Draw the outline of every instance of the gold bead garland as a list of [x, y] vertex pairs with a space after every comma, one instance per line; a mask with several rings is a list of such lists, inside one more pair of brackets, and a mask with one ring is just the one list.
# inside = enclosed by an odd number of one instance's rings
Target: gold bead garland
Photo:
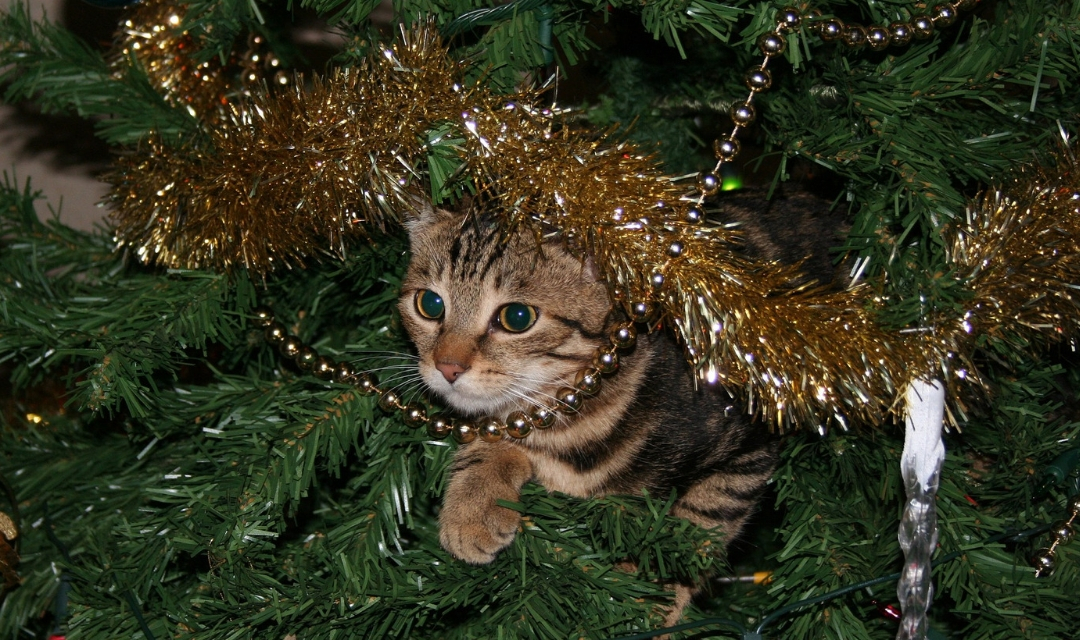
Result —
[[[426, 427], [429, 436], [442, 439], [452, 435], [457, 443], [466, 444], [478, 438], [486, 442], [496, 442], [507, 436], [517, 440], [527, 437], [534, 428], [545, 429], [555, 425], [559, 414], [569, 415], [579, 412], [587, 399], [599, 393], [602, 385], [602, 376], [614, 374], [619, 366], [618, 351], [633, 348], [638, 333], [631, 322], [618, 323], [610, 332], [610, 344], [597, 349], [591, 366], [577, 371], [573, 386], [562, 387], [555, 394], [557, 402], [551, 405], [537, 407], [530, 412], [514, 411], [502, 419], [487, 416], [476, 421], [451, 419], [441, 415], [429, 415], [423, 406], [404, 401], [395, 390], [381, 388], [371, 373], [357, 372], [350, 363], [335, 361], [305, 344], [297, 337], [289, 334], [285, 326], [276, 320], [270, 308], [258, 307], [252, 311], [255, 324], [262, 328], [265, 340], [276, 347], [281, 355], [294, 361], [298, 368], [323, 380], [353, 385], [365, 396], [378, 396], [377, 405], [385, 412], [399, 412], [406, 425], [413, 428]], [[646, 305], [637, 305], [641, 312], [650, 310]]]
[[0, 487], [9, 504], [11, 515], [4, 511], [0, 511], [0, 603], [6, 597], [7, 593], [16, 588], [21, 582], [17, 569], [20, 563], [20, 517], [18, 501], [14, 492], [4, 477], [0, 475]]
[[1052, 524], [1051, 531], [1052, 541], [1049, 547], [1038, 550], [1031, 558], [1031, 564], [1036, 570], [1036, 577], [1044, 577], [1050, 575], [1056, 567], [1056, 552], [1059, 547], [1071, 541], [1075, 534], [1076, 527], [1080, 522], [1080, 494], [1071, 497], [1068, 503], [1069, 519]]
[[18, 530], [11, 518], [4, 513], [0, 511], [0, 602], [12, 590], [20, 584], [17, 568], [20, 563], [20, 558], [17, 548]]
[[[720, 176], [722, 165], [733, 161], [741, 152], [741, 145], [737, 138], [739, 130], [748, 127], [756, 120], [756, 111], [752, 103], [756, 95], [772, 87], [772, 77], [767, 68], [769, 61], [786, 50], [786, 34], [797, 30], [805, 18], [796, 7], [784, 6], [776, 13], [774, 30], [759, 36], [756, 45], [764, 57], [761, 64], [748, 70], [744, 77], [744, 82], [750, 92], [746, 99], [731, 106], [729, 114], [734, 126], [729, 136], [714, 141], [713, 148], [717, 163], [712, 170], [699, 176], [699, 206], [709, 197], [716, 195], [722, 183]], [[837, 18], [813, 19], [808, 22], [810, 31], [819, 35], [826, 42], [837, 42], [854, 49], [868, 45], [872, 50], [880, 51], [892, 46], [905, 46], [914, 39], [925, 40], [932, 36], [936, 28], [946, 28], [954, 24], [960, 12], [972, 10], [980, 0], [956, 0], [935, 5], [930, 14], [917, 14], [907, 21], [895, 21], [886, 26], [875, 25], [867, 27], [856, 24], [846, 24]]]

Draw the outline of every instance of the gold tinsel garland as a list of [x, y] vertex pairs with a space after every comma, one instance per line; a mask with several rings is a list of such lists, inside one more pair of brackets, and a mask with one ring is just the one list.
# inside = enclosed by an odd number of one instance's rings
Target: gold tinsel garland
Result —
[[[947, 381], [964, 381], [980, 387], [977, 370], [969, 360], [980, 339], [1003, 340], [1023, 349], [1028, 341], [1044, 342], [1075, 338], [1080, 327], [1080, 169], [1073, 148], [1065, 143], [1057, 154], [1056, 166], [1032, 165], [1020, 168], [1000, 185], [980, 195], [969, 204], [965, 224], [946, 229], [945, 242], [948, 262], [970, 296], [961, 313], [929, 319], [927, 325], [933, 329], [920, 337], [939, 357], [936, 368]], [[962, 397], [953, 393], [952, 407], [963, 410]]]
[[227, 269], [241, 265], [261, 275], [320, 254], [343, 255], [353, 240], [396, 226], [421, 192], [429, 133], [447, 125], [462, 143], [463, 170], [509, 225], [543, 223], [556, 227], [600, 266], [616, 300], [640, 319], [642, 306], [655, 305], [684, 342], [688, 358], [705, 379], [743, 390], [754, 408], [776, 424], [812, 426], [829, 419], [875, 425], [890, 412], [909, 381], [925, 376], [944, 376], [947, 382], [978, 377], [968, 363], [975, 335], [1033, 331], [1054, 337], [1074, 328], [1078, 317], [1071, 283], [1077, 282], [1076, 171], [1071, 163], [1061, 175], [1020, 178], [1006, 191], [994, 191], [968, 213], [972, 224], [952, 236], [950, 256], [973, 296], [963, 319], [936, 318], [911, 333], [888, 332], [876, 325], [873, 310], [882, 304], [863, 287], [835, 293], [791, 285], [797, 275], [787, 266], [749, 261], [735, 253], [730, 230], [703, 225], [695, 196], [630, 145], [558, 128], [554, 113], [534, 107], [534, 95], [496, 96], [479, 85], [465, 85], [462, 65], [451, 61], [433, 29], [420, 27], [355, 67], [274, 96], [266, 89], [235, 105], [227, 123], [208, 129], [206, 146], [174, 149], [156, 141], [121, 158], [112, 177], [114, 214], [120, 246], [132, 247], [142, 260], [174, 267]]
[[342, 69], [325, 78], [315, 78], [307, 89], [299, 78], [294, 87], [274, 94], [265, 89], [232, 108], [228, 120], [206, 130], [205, 145], [175, 148], [158, 141], [148, 142], [144, 148], [121, 157], [109, 179], [114, 185], [111, 196], [120, 245], [132, 247], [142, 261], [177, 267], [226, 269], [241, 266], [263, 275], [276, 267], [301, 265], [306, 258], [321, 254], [343, 255], [349, 242], [396, 223], [410, 198], [407, 186], [420, 183], [423, 137], [433, 124], [472, 108], [489, 108], [495, 97], [455, 85], [452, 79], [460, 75], [459, 66], [448, 59], [432, 31], [423, 31], [355, 68]]

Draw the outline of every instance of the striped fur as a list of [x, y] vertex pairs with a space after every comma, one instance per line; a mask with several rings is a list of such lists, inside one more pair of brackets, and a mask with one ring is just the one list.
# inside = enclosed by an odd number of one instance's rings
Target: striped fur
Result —
[[[532, 479], [550, 490], [581, 497], [648, 492], [661, 496], [678, 491], [674, 513], [706, 527], [720, 527], [730, 539], [740, 533], [775, 465], [775, 446], [760, 425], [751, 425], [742, 408], [732, 407], [723, 391], [696, 388], [678, 345], [662, 332], [640, 338], [636, 347], [622, 358], [619, 374], [605, 378], [603, 389], [577, 414], [520, 441], [476, 442], [457, 449], [440, 517], [441, 544], [454, 556], [471, 564], [487, 564], [514, 539], [519, 525], [519, 513], [496, 505], [497, 499], [517, 500], [522, 485]], [[506, 239], [481, 217], [453, 215], [428, 208], [409, 224], [412, 257], [399, 303], [403, 321], [419, 352], [419, 370], [429, 389], [460, 413], [471, 416], [499, 415], [549, 402], [559, 387], [571, 385], [574, 374], [588, 364], [613, 322], [606, 285], [598, 281], [588, 263], [571, 255], [557, 243], [545, 243], [538, 254], [534, 236], [519, 233]], [[500, 328], [495, 318], [500, 307], [513, 301], [536, 306], [540, 313], [534, 327], [517, 335]], [[435, 321], [417, 312], [416, 292], [427, 289], [438, 293], [445, 302], [445, 316]], [[453, 363], [463, 371], [452, 381], [437, 368], [438, 363]]]

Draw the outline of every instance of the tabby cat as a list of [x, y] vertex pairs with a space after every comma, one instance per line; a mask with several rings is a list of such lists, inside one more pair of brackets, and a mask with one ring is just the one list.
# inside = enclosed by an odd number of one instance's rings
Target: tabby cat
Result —
[[[639, 338], [634, 349], [620, 358], [619, 372], [604, 379], [602, 390], [574, 416], [561, 415], [553, 428], [533, 430], [527, 438], [489, 443], [477, 440], [456, 450], [440, 517], [440, 542], [453, 556], [472, 564], [488, 564], [514, 539], [519, 527], [520, 513], [498, 505], [497, 500], [517, 501], [522, 485], [535, 480], [547, 489], [585, 498], [613, 494], [669, 495], [674, 487], [678, 497], [672, 512], [704, 527], [720, 527], [729, 540], [738, 535], [765, 487], [776, 462], [775, 444], [764, 426], [755, 423], [720, 390], [697, 387], [679, 345], [662, 330]], [[546, 241], [538, 253], [536, 236], [524, 231], [505, 237], [491, 220], [481, 215], [461, 215], [425, 207], [408, 224], [412, 255], [399, 302], [403, 323], [418, 349], [420, 374], [431, 391], [462, 416], [503, 418], [510, 412], [550, 403], [558, 388], [572, 385], [574, 374], [589, 364], [618, 318], [612, 314], [608, 291], [588, 261], [570, 254], [557, 239]]]

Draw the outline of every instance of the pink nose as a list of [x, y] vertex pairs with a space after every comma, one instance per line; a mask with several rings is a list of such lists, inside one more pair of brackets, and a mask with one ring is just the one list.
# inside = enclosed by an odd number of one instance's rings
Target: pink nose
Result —
[[447, 381], [451, 383], [455, 382], [457, 378], [469, 368], [468, 366], [463, 366], [457, 362], [449, 361], [445, 361], [436, 363], [436, 367]]

